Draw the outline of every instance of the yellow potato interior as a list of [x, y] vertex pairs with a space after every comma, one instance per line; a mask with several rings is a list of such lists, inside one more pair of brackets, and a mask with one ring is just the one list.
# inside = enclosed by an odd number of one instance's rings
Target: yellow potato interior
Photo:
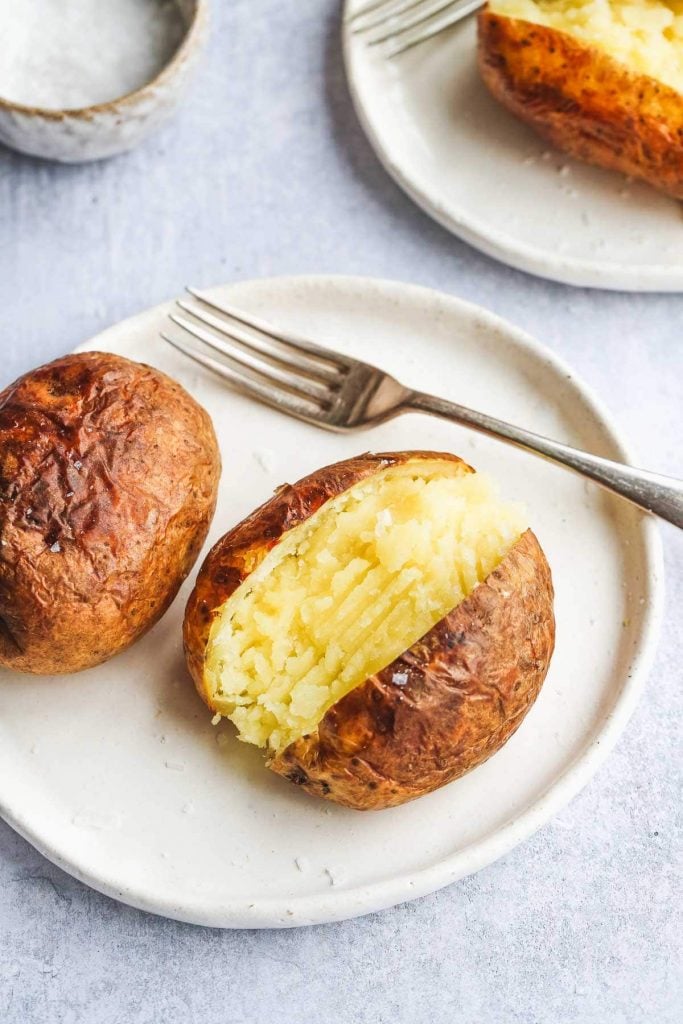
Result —
[[490, 0], [489, 9], [494, 13], [547, 26], [567, 33], [601, 49], [637, 73], [655, 77], [683, 94], [683, 0]]
[[463, 600], [496, 567], [527, 526], [522, 507], [499, 500], [489, 479], [448, 461], [416, 460], [381, 471], [327, 503], [307, 521], [291, 530], [221, 608], [213, 623], [207, 650], [206, 676], [216, 710], [234, 721], [242, 740], [277, 751], [314, 730], [328, 708], [369, 676], [387, 666]]

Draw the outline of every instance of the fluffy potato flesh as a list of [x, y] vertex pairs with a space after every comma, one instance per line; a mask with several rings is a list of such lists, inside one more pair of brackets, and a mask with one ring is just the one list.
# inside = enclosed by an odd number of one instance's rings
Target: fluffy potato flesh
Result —
[[633, 72], [656, 78], [683, 94], [683, 0], [490, 0], [488, 8], [491, 13], [542, 25], [568, 34], [598, 48], [629, 67]]
[[221, 607], [214, 619], [207, 644], [205, 675], [213, 707], [236, 724], [241, 740], [280, 752], [297, 739], [313, 732], [327, 710], [346, 694], [394, 660], [465, 599], [496, 568], [527, 527], [521, 507], [499, 500], [490, 481], [459, 462], [426, 461], [398, 465], [381, 471], [327, 502], [305, 522], [291, 529]]

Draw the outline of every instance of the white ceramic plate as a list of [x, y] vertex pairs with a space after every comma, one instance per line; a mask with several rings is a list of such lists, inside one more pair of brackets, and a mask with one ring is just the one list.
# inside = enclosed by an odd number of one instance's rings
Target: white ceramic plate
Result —
[[[476, 18], [472, 18], [393, 60], [386, 60], [380, 47], [369, 47], [345, 25], [344, 44], [348, 78], [356, 109], [367, 134], [385, 168], [419, 205], [455, 234], [487, 254], [523, 271], [574, 285], [640, 291], [683, 291], [683, 221], [680, 204], [643, 184], [629, 184], [623, 176], [576, 162], [549, 148], [533, 132], [490, 97], [476, 69]], [[347, 0], [347, 13], [359, 8], [364, 0]]]
[[[365, 815], [315, 800], [263, 768], [260, 751], [237, 743], [228, 722], [214, 729], [183, 668], [180, 628], [189, 581], [165, 618], [131, 651], [79, 676], [45, 679], [0, 672], [0, 813], [52, 861], [104, 893], [151, 912], [211, 926], [252, 927], [303, 925], [358, 915], [427, 893], [485, 865], [531, 834], [575, 794], [595, 771], [632, 711], [651, 658], [662, 595], [658, 533], [652, 520], [570, 474], [529, 456], [435, 419], [410, 415], [358, 436], [336, 436], [293, 421], [235, 394], [158, 339], [167, 308], [157, 308], [112, 328], [88, 345], [152, 363], [176, 377], [205, 405], [214, 419], [225, 465], [212, 541], [286, 480], [293, 481], [316, 467], [367, 450], [418, 448], [452, 450], [499, 479], [505, 494], [525, 502], [555, 574], [558, 646], [544, 690], [519, 731], [488, 763], [443, 790], [400, 808]], [[290, 278], [216, 288], [215, 295], [338, 348], [370, 358], [407, 381], [611, 457], [625, 457], [624, 448], [593, 398], [564, 365], [528, 337], [477, 307], [425, 289], [353, 278]]]

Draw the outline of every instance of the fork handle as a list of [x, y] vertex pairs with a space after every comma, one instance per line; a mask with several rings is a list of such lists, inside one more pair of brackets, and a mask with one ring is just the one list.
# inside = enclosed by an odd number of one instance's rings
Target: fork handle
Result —
[[683, 481], [639, 469], [579, 450], [452, 402], [420, 392], [411, 392], [403, 408], [435, 415], [471, 428], [509, 443], [573, 470], [646, 510], [683, 529]]

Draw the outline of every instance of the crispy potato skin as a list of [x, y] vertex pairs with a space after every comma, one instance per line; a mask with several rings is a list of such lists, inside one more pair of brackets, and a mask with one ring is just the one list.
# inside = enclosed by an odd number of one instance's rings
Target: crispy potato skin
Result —
[[67, 356], [23, 376], [0, 394], [0, 666], [31, 673], [51, 674], [72, 672], [95, 666], [130, 645], [163, 615], [199, 554], [214, 512], [221, 466], [210, 417], [176, 382], [154, 369], [108, 353], [89, 352]]
[[[398, 805], [444, 785], [478, 765], [498, 750], [517, 728], [542, 687], [554, 646], [553, 591], [549, 567], [535, 535], [528, 530], [484, 583], [398, 659], [344, 697], [326, 712], [315, 733], [296, 741], [271, 761], [268, 767], [311, 793], [356, 809], [378, 809]], [[285, 533], [312, 515], [323, 503], [386, 466], [423, 458], [456, 459], [443, 453], [407, 452], [394, 454], [366, 455], [322, 469], [292, 486], [287, 485], [215, 545], [205, 561], [187, 607], [184, 628], [187, 663], [202, 698], [211, 706], [211, 697], [203, 677], [204, 657], [213, 615]]]
[[[432, 791], [470, 771], [497, 751], [518, 727], [540, 691], [554, 647], [553, 591], [549, 567], [534, 533], [527, 531], [493, 573], [461, 604], [399, 658], [332, 706], [319, 724], [317, 734], [295, 741], [271, 763], [270, 768], [313, 793], [358, 810], [379, 809], [398, 805]], [[401, 682], [407, 676], [405, 686], [393, 682], [397, 675]]]
[[494, 97], [558, 148], [576, 158], [641, 179], [676, 198], [683, 199], [683, 97], [677, 91], [651, 77], [635, 74], [620, 62], [568, 34], [541, 25], [493, 14], [486, 8], [478, 15], [478, 59], [481, 75]]

